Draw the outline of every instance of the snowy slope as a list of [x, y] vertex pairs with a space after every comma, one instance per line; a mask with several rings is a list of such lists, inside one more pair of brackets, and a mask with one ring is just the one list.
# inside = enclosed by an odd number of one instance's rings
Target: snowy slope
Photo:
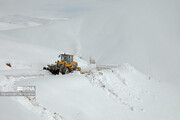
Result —
[[21, 25], [26, 27], [30, 27], [34, 26], [43, 25], [50, 24], [56, 21], [64, 21], [68, 19], [66, 18], [55, 18], [57, 19], [53, 18], [42, 18], [29, 16], [18, 14], [14, 15], [4, 16], [0, 17], [0, 21], [3, 22], [12, 24], [16, 24]]
[[[52, 22], [52, 24], [48, 25], [23, 29], [0, 32], [13, 37], [18, 38], [18, 41], [49, 47], [62, 51], [64, 51], [76, 54], [82, 56], [87, 60], [91, 56], [95, 58], [98, 64], [114, 64], [129, 63], [144, 73], [156, 79], [168, 82], [179, 83], [179, 70], [180, 66], [178, 61], [180, 60], [179, 47], [179, 16], [178, 11], [179, 1], [177, 0], [169, 1], [165, 2], [161, 0], [156, 1], [152, 0], [145, 2], [141, 0], [134, 1], [130, 0], [126, 1], [119, 1], [113, 2], [103, 6], [99, 9], [81, 15], [67, 20], [68, 21], [60, 21]], [[41, 20], [39, 21], [44, 21], [43, 19], [39, 19], [35, 17], [27, 17], [24, 18], [34, 21]], [[19, 16], [12, 16], [19, 20]]]
[[[93, 71], [85, 77], [84, 75], [80, 75], [79, 73], [75, 73], [64, 76], [61, 75], [57, 76], [51, 76], [39, 78], [24, 80], [16, 83], [16, 85], [35, 85], [37, 88], [37, 97], [36, 101], [40, 103], [48, 108], [57, 112], [66, 119], [72, 120], [77, 119], [81, 120], [85, 119], [90, 120], [97, 120], [101, 119], [106, 120], [112, 119], [116, 120], [123, 119], [133, 120], [134, 118], [142, 120], [144, 119], [151, 120], [152, 118], [158, 120], [164, 119], [165, 120], [174, 119], [178, 120], [180, 117], [178, 111], [179, 102], [180, 98], [175, 91], [179, 90], [178, 86], [168, 86], [168, 90], [166, 85], [158, 83], [148, 79], [148, 77], [144, 75], [137, 71], [129, 65], [125, 64], [118, 68], [111, 70]], [[20, 103], [23, 101], [19, 101]]]
[[0, 119], [5, 120], [17, 119], [18, 120], [33, 120], [31, 119], [36, 120], [40, 120], [41, 118], [41, 117], [28, 110], [25, 108], [24, 107], [24, 106], [19, 103], [11, 98], [9, 98], [1, 97], [0, 100], [0, 104], [1, 108], [4, 108], [0, 110]]
[[[72, 29], [72, 21], [69, 20], [65, 21], [60, 21], [62, 20], [56, 21], [52, 20], [51, 22], [52, 22], [51, 24], [47, 24], [42, 26], [31, 27], [27, 27], [23, 29], [17, 29], [13, 30], [1, 31], [0, 33], [10, 37], [12, 38], [16, 38], [16, 41], [26, 43], [44, 47], [54, 49], [71, 53], [78, 54], [79, 50], [78, 52], [79, 45], [76, 33], [76, 28], [74, 29]], [[76, 27], [76, 26], [77, 25], [73, 26]]]
[[13, 29], [22, 28], [24, 26], [17, 25], [13, 25], [8, 23], [0, 22], [0, 26], [1, 26], [0, 30], [6, 30]]
[[[180, 57], [179, 50], [179, 16], [178, 12], [179, 1], [175, 0], [171, 1], [169, 0], [165, 2], [161, 0], [156, 1], [152, 0], [145, 2], [141, 0], [134, 1], [130, 0], [126, 1], [101, 1], [103, 0], [82, 2], [81, 0], [75, 1], [61, 1], [54, 0], [54, 2], [46, 1], [34, 1], [36, 5], [29, 1], [15, 0], [17, 1], [2, 0], [0, 6], [0, 40], [0, 90], [11, 90], [14, 86], [29, 85], [35, 85], [37, 89], [37, 93], [36, 100], [28, 97], [0, 97], [0, 119], [5, 120], [18, 119], [22, 120], [26, 119], [59, 120], [89, 120], [111, 120], [109, 119], [117, 120], [121, 119], [126, 120], [132, 120], [136, 119], [141, 120], [180, 120], [179, 111], [180, 102], [179, 87], [179, 62]], [[75, 59], [82, 68], [82, 72], [76, 72], [65, 75], [52, 76], [49, 72], [41, 70], [43, 66], [54, 62], [59, 54], [64, 52], [75, 54]], [[117, 64], [116, 67], [97, 67], [101, 65], [89, 65], [87, 62], [90, 56], [96, 59], [97, 64]], [[71, 16], [70, 19], [59, 17], [60, 16]], [[6, 63], [10, 63], [13, 67], [8, 67]], [[22, 6], [22, 4], [27, 7], [25, 10]], [[86, 11], [84, 14], [77, 14]], [[12, 10], [7, 8], [11, 6]]]
[[147, 1], [139, 0], [134, 1], [132, 0], [128, 0], [124, 1], [120, 1], [109, 5], [99, 10], [93, 12], [89, 14], [84, 17], [82, 17], [83, 21], [81, 26], [80, 39], [82, 48], [82, 53], [87, 59], [91, 56], [93, 56], [99, 64], [110, 64], [129, 63], [136, 67], [139, 70], [147, 74], [156, 79], [168, 82], [179, 83], [180, 73], [178, 72], [180, 67], [179, 60], [180, 62], [180, 52], [179, 31], [180, 33], [179, 25], [179, 6], [180, 4], [178, 0], [169, 0], [165, 1], [161, 0], [156, 1], [152, 0]]

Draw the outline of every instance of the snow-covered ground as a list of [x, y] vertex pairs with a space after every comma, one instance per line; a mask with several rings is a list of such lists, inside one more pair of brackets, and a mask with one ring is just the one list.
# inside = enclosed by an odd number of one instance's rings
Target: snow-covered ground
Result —
[[[93, 120], [97, 120], [101, 119], [106, 120], [112, 119], [116, 120], [123, 119], [144, 119], [151, 120], [152, 118], [157, 120], [166, 119], [164, 120], [175, 119], [179, 120], [179, 107], [180, 103], [179, 102], [180, 98], [178, 92], [180, 87], [173, 85], [167, 84], [156, 81], [143, 74], [132, 67], [128, 64], [124, 64], [116, 68], [106, 69], [97, 69], [93, 66], [91, 67], [87, 67], [82, 75], [78, 72], [71, 73], [67, 75], [60, 75], [54, 76], [49, 73], [48, 72], [31, 68], [4, 70], [6, 71], [1, 71], [1, 88], [6, 90], [10, 89], [14, 86], [36, 86], [36, 100], [24, 97], [17, 97], [5, 98], [8, 100], [0, 99], [3, 104], [3, 108], [8, 109], [9, 102], [21, 107], [23, 106], [25, 110], [20, 113], [24, 115], [28, 110], [32, 117], [32, 119], [37, 116], [44, 120], [58, 119], [59, 120], [64, 119], [75, 120], [73, 119], [82, 120], [86, 119]], [[16, 113], [17, 117], [14, 118], [18, 119], [25, 119], [18, 113]], [[3, 114], [6, 114], [6, 111], [2, 111]], [[11, 109], [17, 110], [16, 107]], [[1, 116], [2, 120], [5, 116]]]
[[[16, 2], [1, 0], [0, 3], [0, 82], [0, 91], [14, 90], [12, 89], [17, 86], [36, 86], [36, 99], [29, 97], [0, 97], [0, 119], [5, 120], [9, 120], [13, 119], [18, 120], [31, 119], [40, 120], [119, 120], [132, 120], [136, 119], [141, 120], [180, 120], [179, 109], [180, 103], [179, 72], [180, 64], [177, 62], [180, 60], [179, 47], [179, 21], [178, 9], [179, 1], [174, 0], [166, 2], [158, 0], [158, 2], [151, 0], [147, 2], [140, 0], [134, 2], [130, 0], [126, 1], [104, 1], [100, 0], [83, 2], [79, 0], [76, 2], [71, 1], [67, 2], [54, 0], [54, 2], [44, 1], [34, 1], [36, 5], [31, 2], [24, 2], [20, 0], [16, 0]], [[54, 63], [58, 59], [58, 55], [64, 52], [74, 54], [77, 62], [82, 69], [81, 73], [77, 71], [66, 75], [52, 75], [47, 71], [42, 70], [43, 66]], [[98, 65], [91, 65], [88, 60], [90, 56], [96, 60]], [[22, 8], [22, 2], [27, 9]], [[11, 64], [11, 67], [7, 66], [7, 62]], [[12, 10], [5, 8], [11, 6]]]

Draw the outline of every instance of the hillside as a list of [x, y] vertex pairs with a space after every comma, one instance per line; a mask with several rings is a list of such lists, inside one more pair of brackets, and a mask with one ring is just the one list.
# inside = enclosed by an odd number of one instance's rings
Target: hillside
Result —
[[[81, 0], [75, 1], [61, 1], [53, 0], [53, 2], [39, 0], [34, 3], [20, 0], [12, 1], [1, 0], [0, 11], [0, 91], [13, 91], [13, 88], [19, 86], [36, 86], [36, 99], [29, 97], [18, 97], [1, 96], [0, 101], [1, 108], [0, 111], [0, 119], [7, 120], [15, 119], [20, 120], [28, 119], [43, 120], [116, 120], [122, 119], [125, 120], [132, 120], [136, 119], [141, 120], [180, 120], [179, 111], [180, 102], [179, 87], [179, 69], [180, 65], [179, 40], [179, 6], [180, 2], [176, 0], [170, 1], [156, 0], [144, 1], [140, 0], [104, 1], [103, 0], [82, 2]], [[56, 61], [60, 53], [70, 53], [75, 55], [74, 59], [82, 69], [81, 72], [75, 71], [66, 75], [52, 75], [50, 72], [41, 70], [43, 67]], [[90, 56], [97, 61], [95, 65], [89, 64]], [[7, 66], [8, 62], [12, 67]], [[12, 9], [7, 9], [10, 5]]]

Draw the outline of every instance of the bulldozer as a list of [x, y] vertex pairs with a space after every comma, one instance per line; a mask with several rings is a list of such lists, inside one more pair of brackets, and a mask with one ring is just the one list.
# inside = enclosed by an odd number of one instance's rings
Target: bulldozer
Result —
[[67, 54], [63, 53], [65, 54], [61, 54], [58, 56], [62, 59], [60, 61], [58, 60], [54, 63], [56, 64], [47, 65], [47, 67], [43, 67], [43, 70], [47, 70], [51, 72], [52, 74], [56, 75], [60, 73], [64, 75], [65, 74], [67, 74], [74, 71], [81, 71], [81, 69], [82, 68], [78, 67], [78, 63], [73, 61], [73, 59], [74, 55]]

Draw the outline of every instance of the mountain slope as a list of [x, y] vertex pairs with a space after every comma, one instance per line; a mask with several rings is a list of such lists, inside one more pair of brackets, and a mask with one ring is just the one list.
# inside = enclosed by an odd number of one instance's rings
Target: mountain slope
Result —
[[180, 47], [179, 36], [180, 28], [179, 19], [180, 17], [178, 11], [179, 10], [178, 5], [180, 5], [179, 1], [176, 0], [170, 1], [169, 0], [165, 2], [161, 0], [156, 1], [152, 0], [146, 2], [141, 0], [135, 1], [127, 0], [129, 1], [123, 1], [117, 2], [99, 10], [100, 11], [95, 11], [83, 17], [83, 21], [81, 26], [80, 37], [81, 44], [82, 48], [82, 54], [88, 59], [89, 56], [93, 56], [99, 64], [112, 64], [129, 63], [139, 70], [149, 75], [154, 78], [164, 81], [168, 82], [179, 83], [180, 76], [179, 72], [180, 65], [178, 61], [180, 60], [180, 53], [178, 52]]

